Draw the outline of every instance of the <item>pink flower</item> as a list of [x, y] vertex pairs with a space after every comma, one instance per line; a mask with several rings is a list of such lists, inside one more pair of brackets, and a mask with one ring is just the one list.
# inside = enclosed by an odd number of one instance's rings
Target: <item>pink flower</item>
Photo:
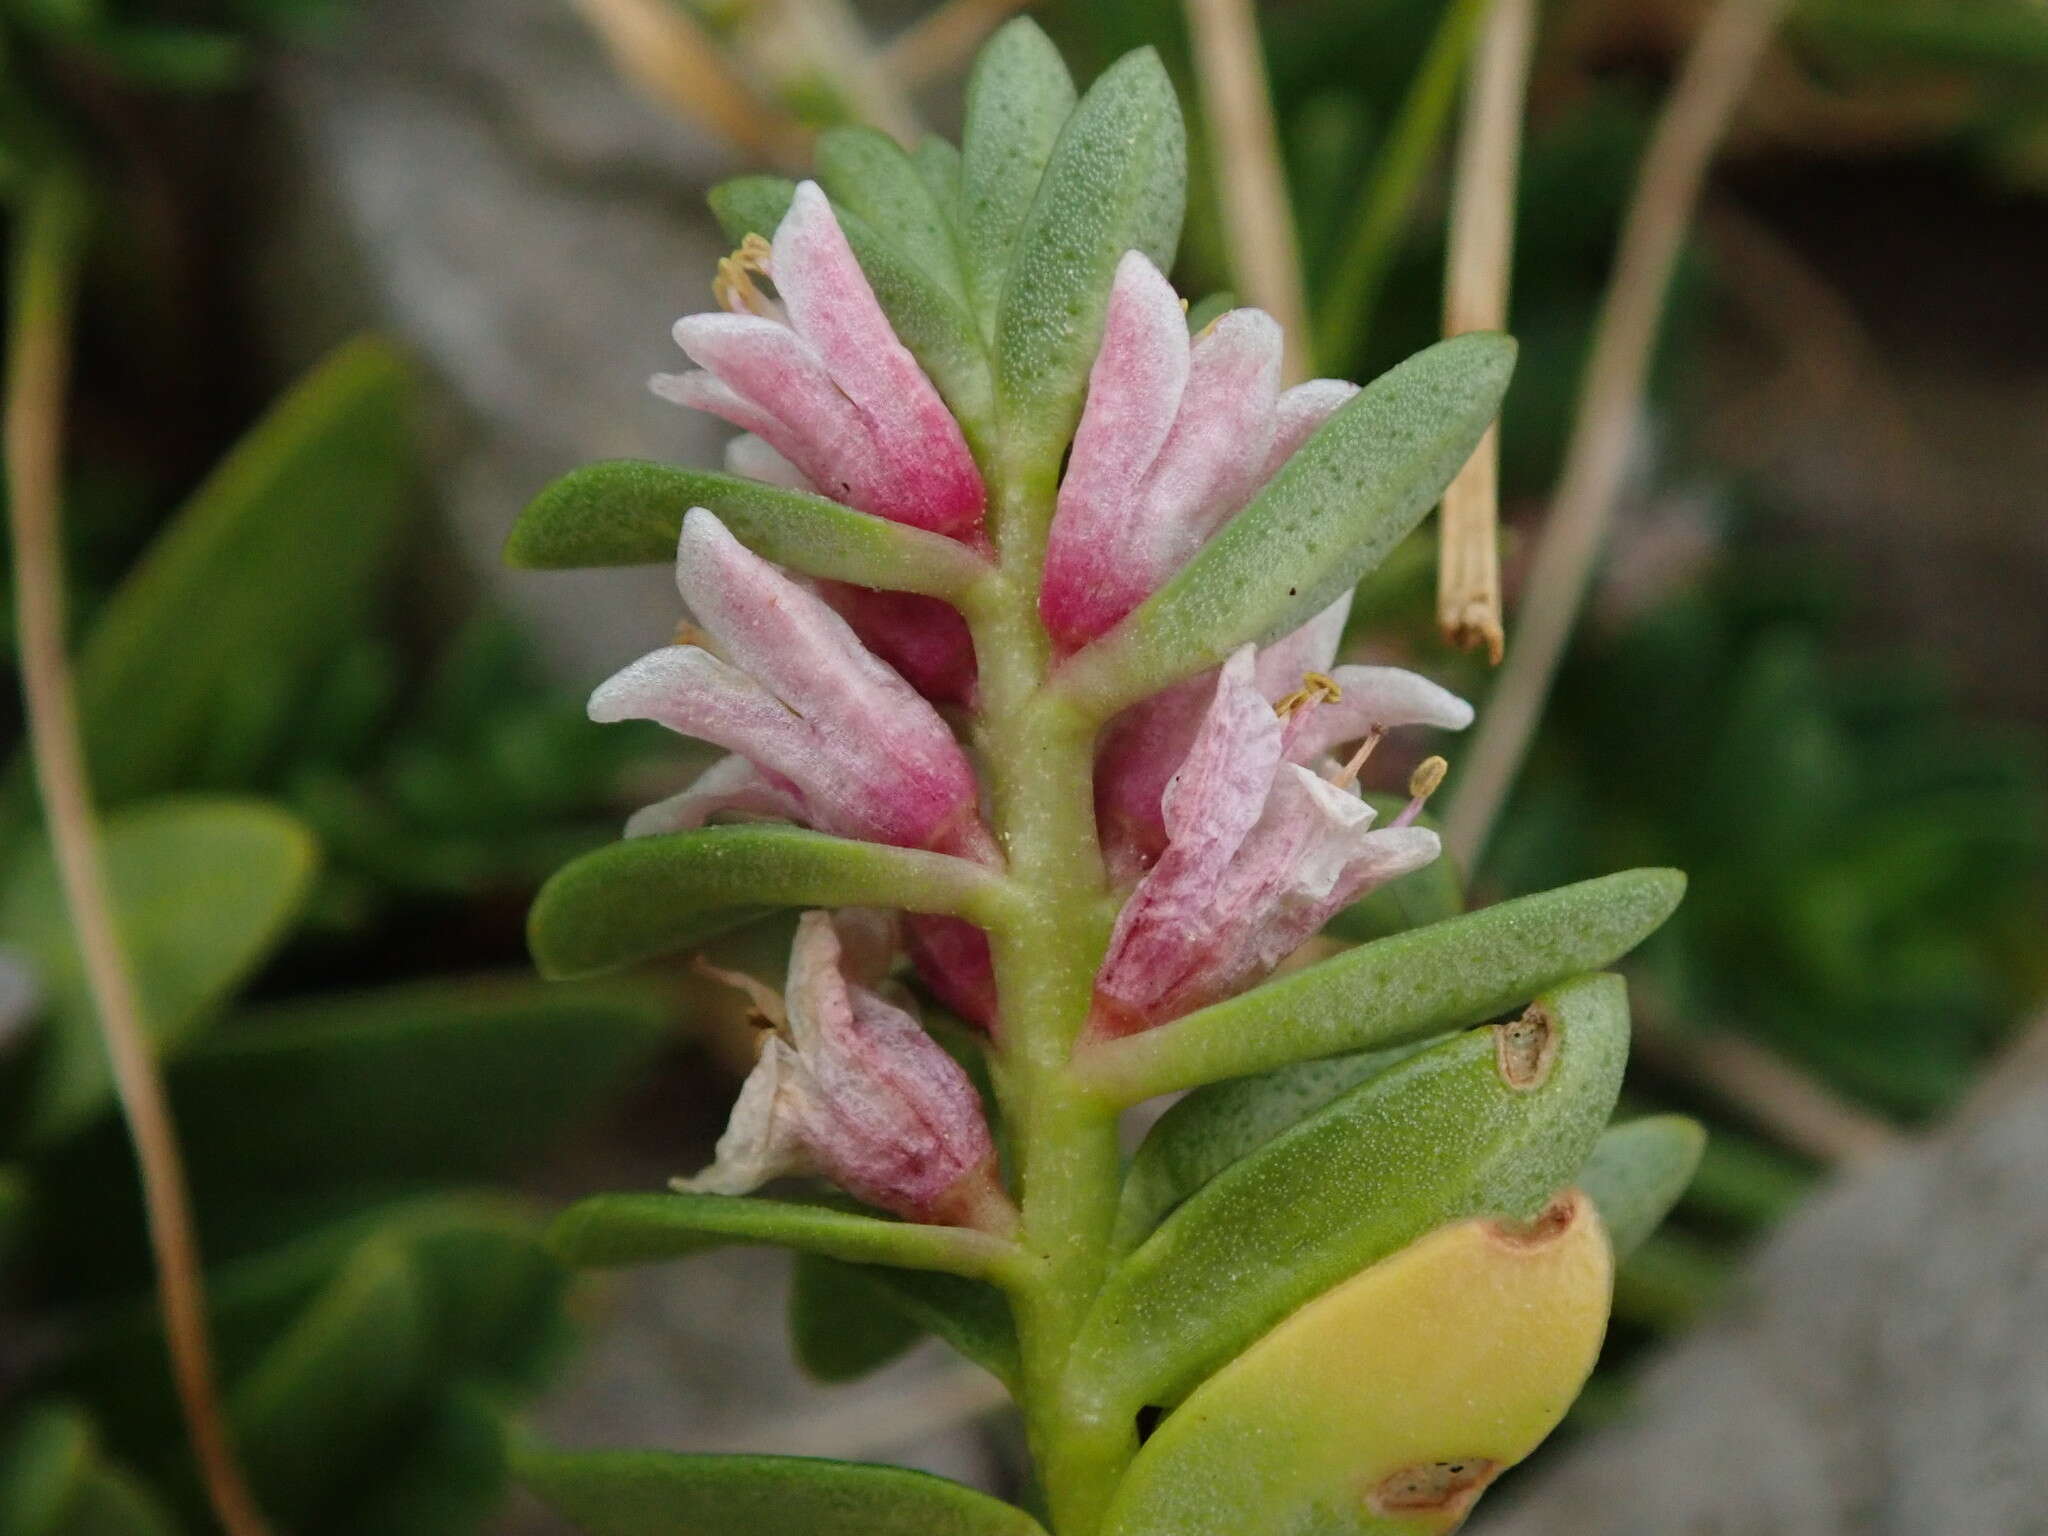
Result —
[[841, 933], [828, 913], [813, 911], [800, 918], [783, 999], [756, 984], [746, 986], [772, 1029], [744, 1085], [710, 1167], [675, 1187], [692, 1192], [742, 1196], [778, 1177], [823, 1175], [865, 1202], [914, 1221], [1008, 1231], [1016, 1219], [998, 1178], [995, 1153], [980, 1098], [965, 1072], [905, 1011], [850, 977]]
[[1340, 381], [1320, 379], [1280, 393], [1281, 331], [1268, 315], [1253, 309], [1232, 310], [1191, 341], [1180, 301], [1158, 268], [1136, 251], [1125, 254], [1115, 276], [1086, 403], [1060, 489], [1049, 537], [1040, 612], [1059, 649], [1068, 653], [1103, 633], [1157, 589], [1213, 532], [1243, 508], [1257, 489], [1357, 387]]
[[[1305, 675], [1327, 675], [1336, 693], [1297, 715], [1283, 747], [1287, 761], [1311, 765], [1337, 745], [1411, 725], [1457, 730], [1471, 724], [1471, 705], [1421, 676], [1393, 667], [1333, 664], [1351, 604], [1348, 595], [1293, 633], [1256, 650], [1252, 686], [1272, 704], [1300, 686]], [[1163, 803], [1166, 785], [1185, 759], [1217, 691], [1219, 674], [1213, 671], [1188, 680], [1122, 713], [1107, 729], [1096, 769], [1097, 819], [1114, 877], [1132, 880], [1164, 852], [1168, 839]]]
[[976, 779], [946, 722], [898, 674], [870, 653], [831, 606], [745, 547], [708, 511], [693, 508], [685, 517], [678, 545], [677, 582], [685, 601], [719, 652], [694, 644], [669, 645], [630, 664], [595, 690], [588, 709], [593, 720], [650, 719], [739, 755], [715, 765], [683, 794], [641, 812], [628, 829], [633, 834], [680, 830], [721, 811], [788, 817], [839, 835], [990, 860], [994, 846], [979, 818]]
[[1289, 760], [1289, 741], [1321, 734], [1312, 713], [1329, 706], [1309, 701], [1283, 719], [1258, 686], [1253, 649], [1245, 646], [1221, 670], [1195, 739], [1161, 799], [1167, 846], [1121, 910], [1096, 981], [1091, 1033], [1116, 1036], [1149, 1027], [1235, 993], [1268, 973], [1343, 905], [1438, 856], [1436, 834], [1407, 824], [1420, 809], [1419, 799], [1387, 830], [1372, 830], [1373, 812], [1349, 782], [1335, 783]]
[[[770, 244], [753, 241], [722, 266], [717, 292], [727, 311], [687, 316], [675, 323], [675, 340], [701, 371], [654, 377], [653, 390], [671, 401], [715, 414], [754, 434], [823, 494], [874, 515], [963, 538], [978, 538], [986, 499], [983, 482], [956, 420], [916, 361], [897, 339], [820, 188], [805, 181]], [[772, 280], [780, 302], [765, 297], [752, 281], [756, 272]]]

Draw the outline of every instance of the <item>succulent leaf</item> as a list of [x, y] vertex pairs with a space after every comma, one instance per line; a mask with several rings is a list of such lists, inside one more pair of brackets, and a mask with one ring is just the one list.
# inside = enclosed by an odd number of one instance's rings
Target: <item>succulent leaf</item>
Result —
[[1428, 348], [1377, 378], [1325, 422], [1241, 513], [1214, 535], [1159, 591], [1060, 670], [1057, 687], [1077, 704], [1101, 719], [1190, 675], [1218, 665], [1242, 644], [1265, 642], [1300, 626], [1358, 583], [1428, 512], [1496, 416], [1514, 366], [1515, 343], [1498, 333], [1468, 333]]
[[803, 574], [889, 590], [956, 598], [987, 572], [986, 563], [960, 542], [936, 533], [867, 514], [819, 496], [735, 476], [644, 461], [618, 460], [585, 465], [549, 485], [522, 513], [505, 544], [506, 561], [525, 570], [674, 562], [684, 517], [693, 507], [709, 509], [754, 553]]
[[1611, 1257], [1590, 1201], [1568, 1197], [1532, 1231], [1520, 1232], [1480, 1219], [1434, 1231], [1300, 1309], [1202, 1387], [1160, 1425], [1128, 1471], [1105, 1523], [1105, 1536], [1434, 1536], [1457, 1529], [1492, 1477], [1526, 1456], [1558, 1422], [1592, 1368], [1603, 1336], [1612, 1276]]
[[1076, 105], [1076, 90], [1062, 58], [1038, 25], [1028, 18], [1017, 18], [1000, 29], [980, 53], [969, 80], [957, 173], [962, 253], [975, 312], [991, 336], [1018, 237], [1060, 133]]
[[876, 1465], [765, 1455], [698, 1456], [653, 1452], [557, 1452], [528, 1447], [514, 1450], [514, 1473], [545, 1502], [591, 1536], [831, 1536], [1045, 1536], [1041, 1528], [1023, 1511], [929, 1474]]
[[1486, 1020], [1573, 976], [1610, 965], [1659, 927], [1683, 897], [1684, 877], [1676, 871], [1651, 868], [1624, 872], [1506, 902], [1364, 945], [1148, 1032], [1087, 1048], [1076, 1067], [1097, 1091], [1122, 1102], [1273, 1070], [1294, 1062], [1397, 1045]]
[[677, 1259], [733, 1244], [772, 1244], [850, 1262], [979, 1274], [1003, 1251], [1003, 1244], [962, 1229], [888, 1220], [824, 1206], [750, 1197], [672, 1193], [629, 1193], [594, 1196], [576, 1203], [558, 1217], [550, 1233], [550, 1245], [564, 1262], [581, 1267], [606, 1268]]
[[1139, 250], [1163, 268], [1170, 264], [1180, 233], [1186, 182], [1185, 132], [1174, 91], [1158, 56], [1149, 47], [1121, 58], [1093, 84], [1062, 128], [1016, 243], [995, 332], [999, 401], [1006, 456], [1049, 477], [1074, 429], [1101, 334], [1114, 271], [1127, 251]]
[[687, 948], [781, 906], [883, 906], [973, 918], [997, 879], [977, 864], [948, 856], [848, 840], [788, 826], [725, 826], [625, 841], [597, 849], [559, 870], [539, 892], [529, 918], [529, 938], [541, 972], [555, 979], [595, 974]]
[[1384, 1070], [1213, 1178], [1175, 1211], [1107, 1279], [1075, 1346], [1074, 1371], [1084, 1393], [1100, 1393], [1118, 1419], [1181, 1400], [1201, 1379], [1302, 1303], [1440, 1225], [1483, 1215], [1529, 1220], [1579, 1171], [1613, 1108], [1627, 1054], [1628, 1021], [1625, 989], [1619, 977], [1594, 975], [1546, 993], [1518, 1020], [1468, 1032]]
[[1685, 1192], [1706, 1148], [1706, 1131], [1695, 1121], [1682, 1115], [1661, 1115], [1637, 1119], [1611, 1128], [1603, 1134], [1576, 1181], [1597, 1205], [1618, 1261], [1627, 1258], [1646, 1241]]

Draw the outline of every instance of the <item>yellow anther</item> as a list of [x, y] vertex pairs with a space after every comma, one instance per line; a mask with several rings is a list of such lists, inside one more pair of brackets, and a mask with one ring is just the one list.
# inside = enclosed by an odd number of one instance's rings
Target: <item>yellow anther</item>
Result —
[[774, 317], [774, 307], [755, 281], [756, 276], [767, 276], [772, 252], [769, 242], [759, 234], [749, 234], [732, 254], [719, 260], [712, 288], [715, 302], [723, 309], [735, 313], [743, 311], [766, 317]]
[[1409, 790], [1411, 797], [1418, 801], [1425, 800], [1440, 787], [1448, 771], [1448, 764], [1445, 758], [1434, 755], [1423, 760], [1414, 771], [1409, 782]]
[[686, 618], [678, 622], [673, 630], [670, 643], [677, 646], [694, 647], [716, 655], [715, 639], [708, 632]]
[[1302, 708], [1315, 704], [1341, 701], [1342, 689], [1333, 678], [1321, 672], [1304, 672], [1301, 686], [1275, 703], [1274, 710], [1283, 718]]

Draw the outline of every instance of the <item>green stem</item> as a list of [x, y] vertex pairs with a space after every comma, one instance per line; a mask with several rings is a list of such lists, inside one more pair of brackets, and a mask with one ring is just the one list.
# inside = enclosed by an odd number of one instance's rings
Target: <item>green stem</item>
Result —
[[1016, 900], [990, 929], [1000, 1012], [994, 1074], [1015, 1150], [1022, 1209], [1020, 1242], [1030, 1259], [1011, 1287], [1024, 1365], [1020, 1399], [1058, 1536], [1093, 1536], [1131, 1448], [1069, 1404], [1066, 1382], [1071, 1345], [1107, 1271], [1120, 1174], [1115, 1107], [1082, 1090], [1070, 1069], [1073, 1046], [1087, 1018], [1095, 970], [1107, 941], [1105, 879], [1093, 818], [1094, 722], [1043, 687], [1053, 656], [1035, 608], [1053, 477], [1028, 470], [999, 476], [992, 510], [1002, 567], [965, 603], [982, 666], [978, 739], [991, 791], [992, 819], [1008, 860]]

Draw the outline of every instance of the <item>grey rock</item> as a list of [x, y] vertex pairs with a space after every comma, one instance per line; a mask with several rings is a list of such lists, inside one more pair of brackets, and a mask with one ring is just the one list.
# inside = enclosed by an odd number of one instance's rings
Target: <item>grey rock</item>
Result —
[[2039, 1536], [2048, 1529], [2048, 1214], [2041, 1171], [2048, 1163], [2048, 1086], [2038, 1077], [2027, 1092], [2006, 1094], [1993, 1111], [1853, 1175], [1794, 1217], [1757, 1258], [1740, 1303], [1647, 1370], [1631, 1420], [1593, 1439], [1474, 1525], [1483, 1536], [2002, 1536]]
[[518, 508], [554, 476], [595, 457], [634, 456], [713, 464], [724, 428], [651, 398], [645, 378], [682, 362], [668, 334], [675, 316], [708, 305], [708, 279], [724, 242], [702, 207], [705, 186], [735, 169], [722, 150], [623, 87], [579, 22], [561, 0], [372, 0], [336, 45], [285, 57], [272, 72], [269, 95], [279, 131], [264, 302], [283, 362], [302, 364], [341, 335], [370, 326], [398, 336], [433, 381], [430, 471], [468, 571], [522, 615], [562, 676], [589, 681], [667, 634], [678, 612], [672, 584], [660, 569], [530, 575], [503, 571], [497, 552]]

